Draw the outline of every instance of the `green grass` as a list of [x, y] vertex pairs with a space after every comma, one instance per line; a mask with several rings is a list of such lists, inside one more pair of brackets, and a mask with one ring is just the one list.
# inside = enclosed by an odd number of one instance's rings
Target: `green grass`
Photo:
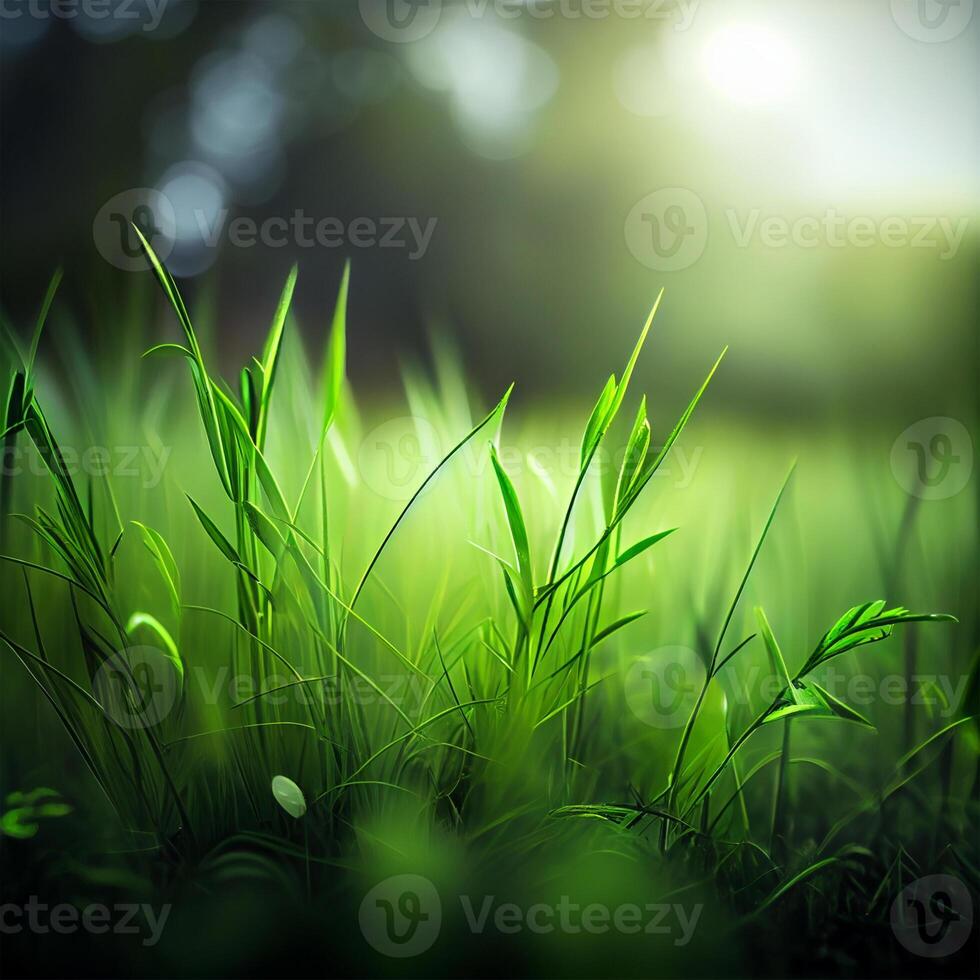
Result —
[[[130, 971], [236, 972], [241, 938], [220, 965], [181, 963], [198, 917], [215, 915], [215, 888], [246, 894], [251, 881], [307, 910], [330, 904], [338, 962], [348, 970], [393, 969], [356, 935], [356, 904], [371, 885], [395, 872], [427, 875], [447, 894], [510, 888], [530, 903], [570, 889], [598, 902], [626, 894], [703, 896], [728, 959], [706, 937], [685, 953], [623, 940], [619, 972], [851, 972], [902, 954], [886, 934], [890, 901], [911, 876], [943, 870], [978, 886], [978, 847], [964, 835], [978, 813], [977, 656], [969, 554], [955, 544], [959, 510], [933, 525], [825, 447], [751, 446], [752, 455], [732, 453], [728, 423], [718, 414], [716, 440], [697, 423], [725, 355], [705, 358], [705, 376], [671, 427], [652, 426], [634, 382], [661, 296], [624, 365], [582, 409], [573, 465], [556, 471], [528, 463], [528, 452], [571, 430], [567, 419], [507, 418], [522, 394], [509, 389], [477, 407], [449, 350], [437, 344], [435, 380], [406, 371], [407, 412], [418, 426], [383, 424], [384, 406], [359, 404], [345, 379], [349, 270], [345, 270], [318, 373], [290, 321], [295, 269], [284, 284], [263, 349], [230, 385], [216, 375], [175, 281], [149, 252], [181, 340], [152, 346], [142, 363], [121, 331], [96, 366], [44, 327], [60, 277], [46, 295], [26, 353], [10, 332], [4, 445], [43, 465], [3, 479], [3, 790], [10, 794], [1, 847], [19, 889], [50, 880], [43, 852], [28, 850], [55, 822], [76, 826], [88, 882], [110, 873], [190, 910], [158, 961], [130, 960]], [[646, 724], [636, 706], [638, 668], [681, 645], [698, 657], [685, 714], [669, 727]], [[830, 670], [880, 679], [897, 671], [964, 681], [952, 703], [937, 680], [921, 703], [854, 705], [827, 683]], [[78, 473], [67, 446], [139, 446], [166, 462], [159, 485], [122, 471]], [[606, 963], [606, 946], [553, 949], [543, 939], [515, 951], [525, 972], [587, 973]], [[663, 476], [684, 441], [704, 449], [707, 470], [681, 491]], [[418, 968], [452, 972], [478, 954], [463, 930]], [[71, 803], [25, 804], [31, 781], [54, 786]], [[273, 914], [265, 910], [264, 951], [278, 950]], [[728, 466], [752, 498], [732, 496]], [[41, 370], [46, 357], [59, 364], [59, 380]]]

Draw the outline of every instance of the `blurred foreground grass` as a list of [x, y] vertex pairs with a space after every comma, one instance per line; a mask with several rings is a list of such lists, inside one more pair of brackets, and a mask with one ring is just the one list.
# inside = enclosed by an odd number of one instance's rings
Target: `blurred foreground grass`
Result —
[[[311, 973], [326, 948], [348, 973], [405, 968], [383, 956], [356, 911], [362, 895], [395, 875], [420, 875], [443, 896], [443, 938], [411, 968], [439, 973], [508, 959], [527, 973], [636, 973], [853, 972], [906, 955], [887, 929], [891, 900], [917, 874], [954, 873], [977, 888], [977, 844], [966, 836], [977, 815], [975, 512], [970, 490], [936, 501], [907, 494], [891, 460], [895, 432], [746, 426], [706, 394], [665, 455], [659, 455], [683, 409], [649, 394], [649, 446], [625, 351], [614, 353], [576, 409], [551, 410], [530, 391], [478, 395], [445, 341], [434, 344], [431, 369], [405, 368], [405, 391], [360, 401], [344, 379], [345, 295], [342, 291], [319, 369], [289, 319], [289, 282], [264, 351], [231, 386], [204, 372], [214, 358], [160, 269], [184, 325], [184, 348], [139, 357], [157, 338], [117, 329], [95, 357], [67, 330], [42, 334], [38, 358], [10, 347], [4, 530], [2, 700], [0, 783], [4, 794], [51, 786], [73, 810], [58, 818], [4, 817], [3, 858], [15, 896], [68, 881], [77, 900], [109, 890], [174, 900], [174, 922], [158, 950], [127, 949], [121, 972], [240, 973], [265, 968], [301, 937]], [[520, 904], [674, 902], [704, 909], [689, 945], [676, 935], [477, 936], [451, 896], [505, 895]], [[953, 615], [960, 622], [910, 623], [889, 640], [894, 606]], [[27, 936], [22, 942], [54, 970], [75, 955]], [[109, 970], [105, 948], [85, 937], [94, 972]], [[767, 518], [795, 459], [797, 465], [767, 534]], [[834, 646], [833, 626], [870, 649]], [[605, 375], [618, 377], [587, 423]], [[119, 322], [150, 322], [145, 310], [128, 309]], [[695, 391], [718, 354], [706, 351]], [[580, 481], [562, 540], [562, 516]]]

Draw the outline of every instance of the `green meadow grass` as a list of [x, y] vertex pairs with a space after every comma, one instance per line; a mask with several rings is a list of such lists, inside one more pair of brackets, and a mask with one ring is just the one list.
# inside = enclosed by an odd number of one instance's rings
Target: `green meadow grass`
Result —
[[[276, 913], [263, 909], [258, 946], [217, 925], [223, 959], [195, 944], [195, 926], [233, 892], [289, 895], [300, 915], [329, 904], [331, 953], [344, 970], [395, 970], [358, 938], [356, 904], [371, 886], [394, 873], [423, 874], [446, 894], [511, 889], [529, 903], [567, 892], [610, 903], [619, 895], [701, 897], [711, 924], [685, 951], [644, 943], [553, 948], [543, 939], [510, 951], [525, 973], [590, 973], [615, 958], [620, 974], [851, 972], [901, 956], [887, 929], [890, 901], [916, 875], [946, 871], [978, 887], [976, 826], [978, 781], [976, 611], [972, 588], [969, 500], [927, 514], [875, 468], [820, 432], [803, 447], [779, 436], [754, 444], [711, 403], [711, 380], [725, 362], [715, 351], [670, 424], [652, 424], [635, 379], [661, 297], [620, 366], [582, 402], [578, 419], [549, 417], [509, 388], [478, 405], [449, 346], [435, 344], [432, 373], [406, 369], [404, 404], [359, 403], [346, 380], [348, 269], [317, 358], [305, 351], [290, 316], [295, 270], [270, 308], [271, 326], [263, 349], [229, 382], [215, 375], [213, 354], [168, 272], [147, 249], [167, 303], [172, 341], [152, 345], [142, 309], [128, 309], [109, 349], [96, 357], [73, 348], [70, 332], [43, 332], [59, 280], [55, 277], [27, 343], [9, 333], [4, 443], [25, 472], [3, 474], [3, 688], [3, 857], [20, 889], [54, 879], [37, 844], [60, 832], [74, 841], [87, 894], [111, 873], [114, 888], [174, 898], [177, 921], [154, 966], [128, 959], [130, 971], [241, 972], [242, 958], [278, 948]], [[917, 698], [849, 700], [846, 680], [860, 673], [877, 692], [888, 676], [915, 678]], [[420, 966], [451, 973], [488, 952], [461, 932]], [[684, 713], [665, 725], [646, 705], [655, 694], [683, 697]], [[661, 669], [685, 650], [682, 674]]]

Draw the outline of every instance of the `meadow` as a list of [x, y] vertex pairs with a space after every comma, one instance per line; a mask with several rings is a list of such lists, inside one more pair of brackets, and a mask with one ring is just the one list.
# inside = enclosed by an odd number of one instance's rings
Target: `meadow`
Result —
[[106, 976], [378, 975], [735, 976], [967, 976], [976, 965], [976, 929], [955, 949], [924, 954], [894, 908], [907, 885], [936, 874], [980, 888], [975, 502], [968, 491], [934, 502], [904, 491], [889, 454], [897, 434], [870, 427], [791, 429], [772, 419], [763, 438], [713, 399], [712, 379], [725, 371], [725, 350], [706, 350], [687, 404], [669, 405], [640, 382], [672, 373], [656, 356], [656, 321], [670, 294], [638, 313], [636, 347], [619, 352], [575, 403], [550, 408], [534, 391], [476, 392], [448, 340], [435, 337], [429, 364], [406, 364], [403, 391], [357, 394], [347, 380], [348, 300], [358, 285], [348, 268], [315, 350], [305, 344], [290, 311], [295, 270], [277, 295], [270, 283], [268, 340], [235, 378], [218, 376], [217, 329], [205, 308], [188, 310], [173, 278], [147, 248], [162, 295], [134, 299], [97, 341], [59, 325], [56, 275], [34, 324], [7, 325], [5, 347], [0, 772], [4, 901], [140, 906], [138, 930], [24, 929], [3, 935], [4, 972]]

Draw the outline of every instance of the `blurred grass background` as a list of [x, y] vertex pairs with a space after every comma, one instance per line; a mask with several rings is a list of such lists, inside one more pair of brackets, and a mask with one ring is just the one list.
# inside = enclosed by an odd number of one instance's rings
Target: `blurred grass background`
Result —
[[[657, 327], [658, 356], [674, 369], [656, 378], [665, 394], [683, 398], [686, 375], [725, 342], [733, 351], [720, 385], [725, 411], [771, 427], [774, 415], [799, 426], [828, 425], [844, 430], [875, 420], [900, 431], [921, 415], [971, 416], [977, 304], [977, 19], [948, 40], [934, 43], [909, 35], [904, 1], [846, 3], [651, 2], [641, 18], [620, 16], [613, 4], [420, 2], [407, 41], [391, 42], [375, 33], [388, 8], [370, 0], [340, 8], [298, 0], [221, 3], [168, 0], [157, 28], [148, 31], [153, 9], [142, 0], [143, 20], [5, 19], [0, 25], [3, 301], [13, 313], [31, 311], [55, 262], [66, 260], [71, 301], [89, 331], [105, 313], [104, 289], [121, 296], [125, 281], [93, 248], [92, 221], [104, 203], [126, 188], [157, 188], [172, 199], [182, 234], [169, 264], [214, 298], [224, 364], [237, 365], [266, 329], [256, 310], [264, 283], [299, 259], [305, 282], [297, 303], [307, 330], [316, 337], [339, 280], [342, 252], [352, 255], [364, 290], [353, 300], [352, 377], [363, 386], [389, 385], [397, 376], [393, 351], [423, 351], [431, 323], [445, 323], [457, 337], [472, 378], [495, 391], [511, 380], [559, 400], [574, 394], [614, 339], [623, 348], [661, 285], [670, 296]], [[202, 247], [192, 214], [220, 207], [257, 221], [302, 211], [313, 217], [433, 216], [438, 222], [428, 251], [414, 262], [403, 248]], [[831, 209], [851, 220], [945, 218], [966, 228], [951, 257], [934, 247], [870, 245], [766, 247], [757, 234], [742, 248], [730, 228], [732, 216], [821, 217]], [[625, 237], [625, 219], [637, 202], [660, 188], [690, 190], [704, 205], [707, 228], [703, 255], [685, 268], [664, 271], [638, 262]]]

